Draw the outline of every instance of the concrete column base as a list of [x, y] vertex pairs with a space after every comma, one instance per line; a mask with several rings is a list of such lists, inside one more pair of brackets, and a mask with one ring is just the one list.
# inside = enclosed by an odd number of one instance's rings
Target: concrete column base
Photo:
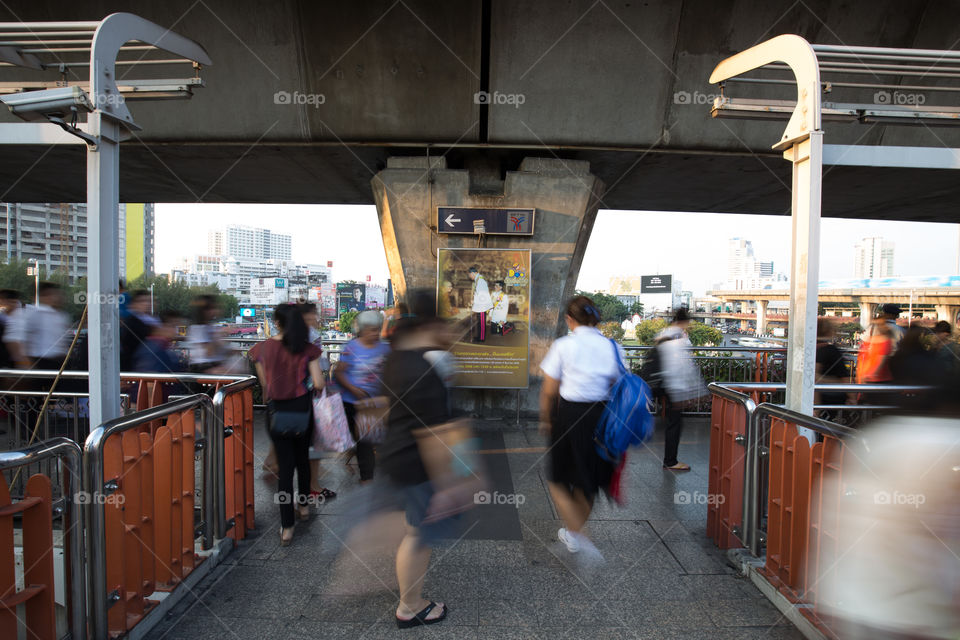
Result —
[[[472, 162], [476, 169], [447, 169], [445, 158], [393, 157], [371, 181], [392, 282], [399, 300], [412, 288], [436, 289], [437, 247], [477, 247], [477, 236], [437, 234], [437, 206], [506, 208], [510, 207], [536, 208], [533, 236], [485, 236], [485, 247], [532, 249], [531, 279], [530, 388], [520, 392], [519, 410], [526, 415], [538, 411], [539, 365], [552, 341], [567, 331], [562, 315], [565, 302], [573, 294], [581, 264], [604, 189], [603, 183], [590, 173], [588, 162], [534, 157], [525, 158], [517, 171], [508, 171], [502, 181], [486, 162]], [[484, 416], [514, 415], [517, 411], [517, 390], [458, 390], [454, 396], [459, 408]]]
[[860, 324], [865, 329], [869, 328], [872, 318], [874, 317], [877, 305], [873, 303], [864, 303], [859, 303], [860, 315]]
[[937, 320], [949, 322], [951, 326], [955, 325], [957, 316], [960, 311], [960, 306], [954, 305], [936, 305]]

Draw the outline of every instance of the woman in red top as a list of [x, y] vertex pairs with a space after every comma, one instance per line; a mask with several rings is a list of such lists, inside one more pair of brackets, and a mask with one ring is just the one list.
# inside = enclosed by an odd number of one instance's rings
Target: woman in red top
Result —
[[[275, 501], [279, 504], [281, 517], [281, 545], [288, 545], [292, 539], [295, 516], [293, 502], [293, 476], [296, 469], [298, 483], [296, 519], [305, 520], [309, 517], [309, 507], [306, 503], [310, 492], [310, 475], [309, 452], [312, 429], [312, 392], [321, 390], [324, 384], [320, 363], [322, 349], [308, 342], [308, 330], [300, 312], [295, 305], [281, 304], [275, 310], [274, 319], [279, 331], [277, 335], [258, 344], [250, 350], [248, 356], [254, 362], [268, 408], [269, 432], [276, 452], [278, 467], [278, 490]], [[286, 434], [282, 436], [274, 432], [274, 420], [279, 413], [287, 417], [302, 413], [303, 429], [293, 436]]]

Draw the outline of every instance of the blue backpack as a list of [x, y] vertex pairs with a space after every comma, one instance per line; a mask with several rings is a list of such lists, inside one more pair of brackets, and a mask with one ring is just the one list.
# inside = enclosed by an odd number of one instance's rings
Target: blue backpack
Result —
[[627, 371], [620, 358], [616, 342], [611, 340], [614, 349], [615, 357], [621, 372], [621, 377], [613, 386], [604, 411], [595, 431], [595, 441], [597, 453], [605, 460], [618, 464], [629, 447], [640, 445], [651, 437], [654, 427], [654, 417], [652, 411], [654, 404], [653, 395], [650, 388], [642, 378]]

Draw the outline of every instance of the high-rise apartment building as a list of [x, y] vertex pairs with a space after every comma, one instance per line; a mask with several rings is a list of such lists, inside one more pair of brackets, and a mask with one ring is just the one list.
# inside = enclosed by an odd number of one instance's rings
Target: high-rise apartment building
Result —
[[760, 261], [756, 259], [751, 241], [737, 237], [728, 240], [728, 250], [727, 281], [724, 288], [738, 290], [767, 288], [776, 282], [780, 282], [785, 279], [774, 273], [774, 261]]
[[268, 229], [237, 225], [228, 225], [223, 229], [208, 232], [208, 254], [226, 256], [241, 259], [270, 260], [291, 260], [291, 235], [274, 233]]
[[[66, 274], [72, 282], [86, 276], [88, 267], [88, 236], [86, 203], [2, 203], [0, 207], [0, 260], [36, 260], [46, 273], [58, 271]], [[142, 275], [152, 275], [154, 268], [154, 205], [150, 203], [121, 203], [118, 212], [119, 247], [118, 254], [121, 278], [132, 280]]]
[[855, 245], [855, 253], [854, 276], [859, 279], [890, 277], [894, 276], [894, 242], [886, 241], [881, 237], [871, 237], [863, 239]]

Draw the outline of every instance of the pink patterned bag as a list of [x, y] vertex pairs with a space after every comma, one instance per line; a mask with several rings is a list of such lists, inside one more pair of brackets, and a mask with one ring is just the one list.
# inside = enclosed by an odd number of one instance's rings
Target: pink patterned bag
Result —
[[350, 432], [342, 400], [340, 394], [328, 394], [325, 387], [320, 396], [313, 397], [314, 431], [313, 448], [341, 453], [353, 448], [355, 444]]

